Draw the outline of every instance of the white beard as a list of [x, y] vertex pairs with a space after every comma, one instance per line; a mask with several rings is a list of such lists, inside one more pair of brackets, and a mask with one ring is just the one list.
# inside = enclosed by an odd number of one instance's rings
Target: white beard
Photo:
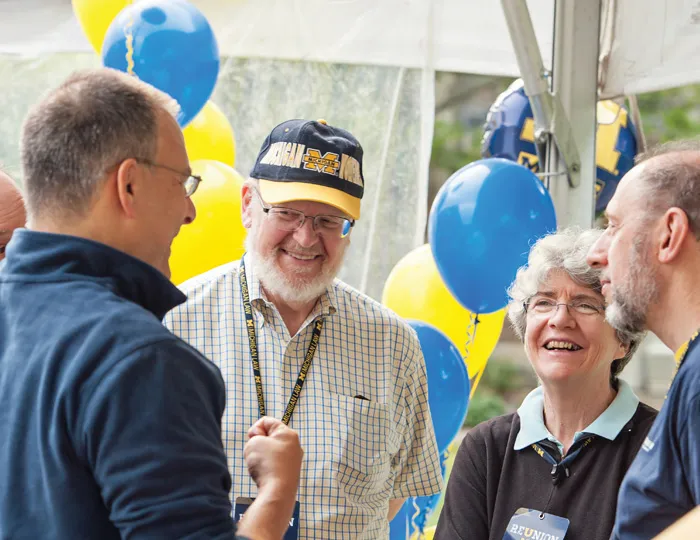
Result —
[[316, 300], [323, 295], [332, 284], [344, 260], [345, 253], [348, 243], [344, 244], [343, 252], [336, 265], [324, 261], [320, 275], [308, 276], [302, 270], [295, 275], [290, 276], [281, 270], [276, 262], [275, 257], [279, 247], [265, 255], [256, 249], [257, 226], [253, 225], [249, 231], [246, 240], [246, 250], [250, 255], [252, 269], [266, 292], [291, 305], [300, 304], [306, 304]]

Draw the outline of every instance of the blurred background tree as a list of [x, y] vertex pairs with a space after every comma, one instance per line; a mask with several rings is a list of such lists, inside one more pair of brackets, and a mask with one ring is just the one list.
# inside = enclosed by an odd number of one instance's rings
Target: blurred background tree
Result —
[[700, 135], [700, 85], [690, 85], [684, 87], [639, 95], [638, 99], [644, 130], [648, 144], [655, 144], [683, 138], [691, 138]]

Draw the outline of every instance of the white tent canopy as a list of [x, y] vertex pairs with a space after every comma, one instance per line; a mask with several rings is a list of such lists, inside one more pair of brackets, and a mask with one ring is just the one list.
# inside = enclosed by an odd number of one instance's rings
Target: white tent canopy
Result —
[[696, 1], [680, 0], [607, 0], [601, 44], [601, 96], [608, 97], [638, 94], [686, 85], [700, 82], [700, 64], [697, 60], [700, 50], [700, 3]]
[[[519, 71], [499, 1], [492, 0], [192, 0], [203, 12], [214, 27], [222, 56], [249, 58], [267, 58], [422, 68], [427, 64], [439, 71], [518, 76]], [[693, 83], [700, 81], [700, 65], [696, 61], [700, 47], [700, 3], [684, 0], [604, 0], [601, 51], [603, 70], [600, 77], [602, 97], [648, 92]], [[89, 51], [90, 47], [73, 14], [70, 0], [0, 0], [0, 53], [31, 55], [44, 53]], [[527, 0], [545, 64], [550, 66], [553, 37], [554, 0]]]
[[[189, 0], [203, 12], [214, 29], [222, 56], [249, 58], [266, 58], [421, 68], [433, 57], [435, 70], [517, 76], [518, 69], [499, 2], [474, 0]], [[0, 53], [31, 54], [92, 51], [75, 17], [69, 0], [0, 0], [0, 22], [4, 31], [0, 34]], [[544, 51], [551, 51], [553, 0], [531, 0], [530, 4]]]

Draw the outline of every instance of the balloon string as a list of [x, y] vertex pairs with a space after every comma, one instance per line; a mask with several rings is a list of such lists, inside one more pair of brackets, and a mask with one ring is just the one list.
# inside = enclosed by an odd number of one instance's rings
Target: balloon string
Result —
[[416, 502], [416, 498], [412, 498], [411, 500], [415, 511], [411, 518], [411, 531], [418, 531], [418, 539], [423, 540], [424, 536], [423, 534], [422, 527], [419, 527], [416, 521], [419, 516], [421, 512], [420, 508]]
[[469, 322], [467, 324], [466, 335], [464, 360], [467, 361], [469, 356], [470, 346], [473, 343], [476, 331], [477, 326], [480, 322], [477, 314], [470, 312]]
[[127, 23], [124, 28], [125, 35], [126, 41], [126, 49], [127, 73], [132, 76], [135, 75], [134, 70], [134, 63], [133, 58], [134, 54], [132, 26], [133, 26], [133, 14], [132, 17]]
[[[471, 312], [467, 325], [465, 346], [464, 361], [469, 370], [469, 364], [470, 346], [474, 341], [477, 330], [477, 327], [480, 322], [478, 314]], [[471, 386], [470, 393], [470, 399], [473, 395], [476, 387], [481, 377], [483, 371], [476, 375], [474, 382]]]

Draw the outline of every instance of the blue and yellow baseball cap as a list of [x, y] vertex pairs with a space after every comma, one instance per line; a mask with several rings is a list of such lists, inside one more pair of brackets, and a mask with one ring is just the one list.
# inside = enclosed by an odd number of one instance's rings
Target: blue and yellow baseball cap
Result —
[[359, 219], [361, 201], [364, 191], [364, 180], [362, 170], [363, 150], [358, 140], [346, 130], [330, 126], [323, 120], [312, 121], [294, 119], [282, 123], [275, 127], [265, 140], [249, 177], [258, 179], [262, 198], [269, 204], [280, 204], [292, 201], [312, 201], [324, 203], [337, 208], [354, 219]]

